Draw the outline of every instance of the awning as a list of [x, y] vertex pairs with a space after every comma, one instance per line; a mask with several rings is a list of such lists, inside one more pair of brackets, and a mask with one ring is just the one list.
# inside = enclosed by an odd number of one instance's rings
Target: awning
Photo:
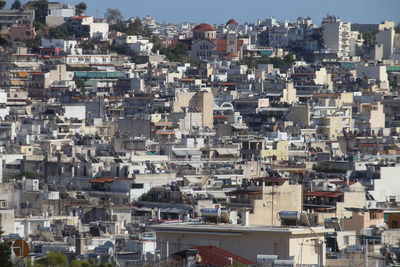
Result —
[[184, 176], [184, 179], [188, 181], [189, 183], [194, 184], [201, 182], [199, 178], [190, 176]]
[[232, 124], [232, 127], [236, 129], [247, 129], [249, 128], [245, 125], [236, 124]]
[[220, 148], [216, 149], [216, 152], [220, 155], [235, 155], [239, 153], [239, 151], [235, 149], [227, 149], [223, 148]]
[[187, 156], [187, 155], [186, 151], [182, 150], [174, 150], [173, 153], [177, 156], [183, 156], [183, 157]]
[[202, 152], [198, 150], [174, 150], [173, 153], [177, 156], [183, 156], [181, 157], [190, 156], [201, 156], [202, 154]]
[[193, 168], [197, 169], [203, 167], [203, 164], [201, 163], [189, 163], [188, 165], [192, 167]]
[[101, 178], [96, 178], [89, 181], [91, 183], [100, 183], [111, 182], [115, 180], [114, 178], [108, 177], [99, 177]]
[[202, 154], [202, 152], [198, 150], [188, 150], [186, 151], [188, 155], [195, 156], [203, 155]]

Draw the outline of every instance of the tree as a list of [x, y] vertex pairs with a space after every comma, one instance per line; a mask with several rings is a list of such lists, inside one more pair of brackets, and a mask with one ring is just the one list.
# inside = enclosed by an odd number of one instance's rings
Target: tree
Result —
[[34, 39], [23, 40], [24, 44], [25, 42], [26, 47], [30, 49], [32, 53], [38, 53], [40, 51], [41, 39], [39, 36]]
[[90, 260], [89, 261], [81, 260], [73, 260], [70, 266], [71, 267], [112, 267], [112, 264], [110, 263], [99, 263], [99, 264], [94, 261]]
[[364, 40], [364, 45], [372, 45], [374, 43], [375, 39], [375, 33], [371, 32], [366, 32], [362, 34], [362, 36]]
[[49, 37], [55, 39], [64, 39], [64, 40], [69, 38], [70, 33], [69, 32], [65, 27], [61, 26], [56, 26], [58, 27], [50, 28], [49, 33]]
[[21, 9], [22, 5], [20, 0], [15, 0], [13, 4], [11, 5], [11, 9], [16, 10]]
[[142, 21], [138, 18], [136, 18], [133, 23], [130, 23], [125, 33], [128, 35], [140, 35], [149, 37], [151, 36], [151, 32], [145, 27], [143, 26]]
[[3, 9], [5, 7], [6, 3], [6, 1], [0, 1], [0, 9]]
[[2, 37], [0, 37], [0, 46], [4, 46], [9, 45], [8, 41]]
[[158, 50], [161, 54], [165, 55], [168, 60], [174, 62], [181, 62], [185, 61], [186, 62], [188, 61], [187, 56], [187, 46], [183, 43], [179, 43], [175, 46], [163, 47], [160, 42], [159, 44], [155, 44], [152, 50], [154, 53]]
[[41, 178], [39, 174], [35, 172], [29, 171], [24, 171], [17, 174], [9, 176], [8, 179], [15, 179], [19, 180], [23, 178], [24, 177], [28, 179], [39, 179]]
[[75, 84], [77, 88], [82, 90], [83, 89], [85, 88], [85, 84], [83, 79], [75, 77], [74, 78]]
[[39, 21], [43, 23], [45, 23], [46, 15], [47, 17], [48, 7], [48, 1], [46, 0], [42, 0], [32, 1], [32, 0], [28, 2], [23, 6], [27, 9], [34, 9], [35, 11], [35, 21]]
[[[3, 242], [0, 242], [0, 266], [5, 267], [11, 267], [13, 266], [11, 260], [11, 249], [10, 245]], [[0, 235], [1, 237], [4, 233], [5, 232], [0, 229]]]
[[79, 15], [81, 15], [86, 11], [87, 7], [86, 3], [82, 2], [78, 3], [80, 4], [75, 5], [76, 13]]
[[400, 25], [396, 25], [398, 26], [395, 26], [394, 31], [395, 29], [395, 33], [400, 33]]
[[119, 9], [108, 8], [104, 16], [104, 17], [109, 24], [112, 25], [120, 23], [123, 21], [123, 16]]
[[33, 25], [35, 28], [36, 32], [44, 30], [45, 26], [46, 25], [38, 21], [35, 21], [33, 24]]
[[58, 252], [53, 252], [49, 253], [43, 258], [37, 261], [40, 264], [42, 264], [48, 267], [62, 267], [67, 266], [67, 260], [66, 256]]
[[92, 40], [91, 39], [87, 39], [89, 40], [86, 40], [81, 43], [81, 47], [84, 51], [93, 50], [94, 50], [94, 44]]

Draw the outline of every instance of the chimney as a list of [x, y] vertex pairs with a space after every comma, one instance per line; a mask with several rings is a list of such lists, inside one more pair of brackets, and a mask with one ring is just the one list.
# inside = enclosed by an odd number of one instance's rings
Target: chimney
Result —
[[245, 209], [241, 211], [241, 225], [244, 226], [248, 226], [249, 224], [249, 210]]
[[83, 235], [82, 233], [77, 233], [75, 241], [76, 251], [76, 255], [84, 255], [86, 252], [86, 239]]

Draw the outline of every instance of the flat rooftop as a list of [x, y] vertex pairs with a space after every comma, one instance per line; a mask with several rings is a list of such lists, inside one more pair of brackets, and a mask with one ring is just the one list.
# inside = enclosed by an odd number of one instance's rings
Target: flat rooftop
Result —
[[155, 230], [161, 232], [214, 232], [235, 233], [258, 232], [272, 232], [279, 233], [302, 234], [322, 234], [335, 231], [332, 229], [327, 229], [323, 227], [275, 227], [271, 226], [249, 225], [248, 226], [228, 224], [211, 224], [189, 223], [181, 223], [179, 224], [161, 224], [150, 226]]

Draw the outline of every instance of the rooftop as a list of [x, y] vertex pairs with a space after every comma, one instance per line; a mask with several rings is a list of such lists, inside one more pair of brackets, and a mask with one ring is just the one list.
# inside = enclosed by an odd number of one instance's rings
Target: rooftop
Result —
[[322, 234], [334, 231], [331, 229], [327, 229], [323, 227], [294, 227], [290, 228], [286, 227], [259, 226], [253, 225], [245, 226], [241, 225], [225, 224], [212, 224], [190, 223], [183, 223], [179, 224], [164, 224], [154, 225], [150, 227], [159, 232], [214, 232], [219, 233], [223, 232], [226, 234], [232, 233], [233, 234], [242, 234], [250, 232], [268, 232], [297, 234]]

